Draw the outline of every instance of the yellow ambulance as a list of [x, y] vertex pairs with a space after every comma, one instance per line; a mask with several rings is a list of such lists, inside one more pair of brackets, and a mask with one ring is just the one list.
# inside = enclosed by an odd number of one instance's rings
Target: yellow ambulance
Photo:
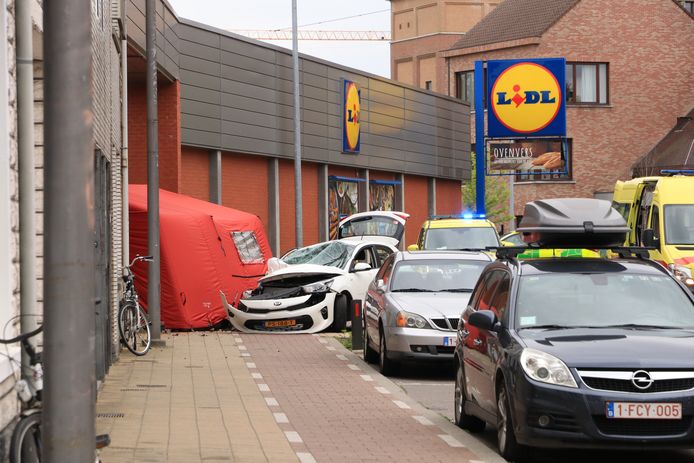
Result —
[[630, 230], [625, 245], [630, 246], [644, 246], [657, 248], [650, 252], [650, 257], [670, 269], [677, 278], [694, 291], [694, 170], [689, 171], [663, 171], [664, 176], [638, 178], [627, 181], [618, 181], [615, 186], [613, 205], [626, 219]]

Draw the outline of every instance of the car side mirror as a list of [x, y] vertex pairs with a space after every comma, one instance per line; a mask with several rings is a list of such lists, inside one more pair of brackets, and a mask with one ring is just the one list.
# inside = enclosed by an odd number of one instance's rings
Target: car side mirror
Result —
[[490, 310], [479, 310], [479, 311], [472, 313], [468, 319], [468, 323], [472, 326], [489, 331], [496, 332], [501, 331], [501, 325], [497, 318], [496, 314]]
[[417, 251], [419, 250], [419, 246], [416, 244], [412, 244], [407, 247], [407, 251]]
[[359, 272], [371, 270], [372, 268], [370, 264], [363, 262], [359, 262], [353, 265], [352, 272]]
[[644, 246], [647, 247], [659, 248], [659, 239], [655, 235], [655, 229], [644, 229], [641, 234], [641, 241]]

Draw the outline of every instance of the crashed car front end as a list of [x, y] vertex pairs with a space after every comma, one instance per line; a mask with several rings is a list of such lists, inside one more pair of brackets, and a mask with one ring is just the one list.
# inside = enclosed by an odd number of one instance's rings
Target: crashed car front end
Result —
[[333, 308], [336, 295], [330, 288], [336, 275], [317, 274], [309, 275], [299, 275], [293, 274], [283, 278], [261, 280], [260, 285], [255, 290], [245, 293], [237, 307], [228, 306], [231, 322], [236, 329], [243, 332], [317, 333], [326, 329], [333, 323]]

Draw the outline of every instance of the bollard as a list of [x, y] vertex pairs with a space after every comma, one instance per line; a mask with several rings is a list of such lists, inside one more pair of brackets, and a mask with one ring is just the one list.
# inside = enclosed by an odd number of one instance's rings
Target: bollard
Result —
[[363, 349], [363, 339], [362, 300], [353, 300], [351, 310], [350, 309], [351, 316], [352, 350], [358, 350]]

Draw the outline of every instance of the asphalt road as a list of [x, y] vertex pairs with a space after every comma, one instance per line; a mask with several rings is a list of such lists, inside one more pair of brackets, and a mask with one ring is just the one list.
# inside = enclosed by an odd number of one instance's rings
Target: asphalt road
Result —
[[[452, 422], [454, 414], [453, 407], [454, 381], [454, 372], [452, 368], [445, 365], [403, 365], [398, 375], [389, 379], [401, 387], [408, 395], [426, 407], [443, 415]], [[612, 463], [616, 461], [627, 461], [631, 463], [647, 463], [660, 462], [677, 463], [694, 462], [694, 450], [660, 451], [591, 451], [570, 449], [572, 450], [549, 450], [535, 451], [533, 460], [539, 463], [584, 463], [588, 460], [592, 463]], [[496, 449], [496, 432], [488, 426], [484, 432], [474, 436], [490, 448]], [[377, 372], [377, 365], [370, 366]]]

